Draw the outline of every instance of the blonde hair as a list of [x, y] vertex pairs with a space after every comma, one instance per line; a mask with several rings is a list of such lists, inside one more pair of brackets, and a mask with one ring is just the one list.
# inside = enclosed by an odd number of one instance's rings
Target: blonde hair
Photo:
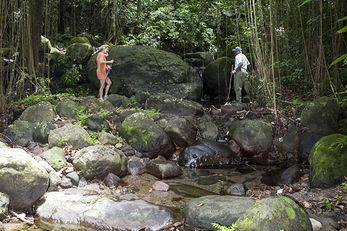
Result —
[[107, 48], [110, 47], [106, 44], [103, 45], [99, 47], [99, 51], [104, 50], [102, 49]]

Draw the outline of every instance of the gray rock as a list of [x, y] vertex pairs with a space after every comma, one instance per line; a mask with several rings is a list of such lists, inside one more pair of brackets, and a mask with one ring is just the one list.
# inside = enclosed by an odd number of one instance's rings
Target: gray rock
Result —
[[265, 173], [261, 179], [261, 182], [267, 185], [273, 186], [282, 185], [291, 185], [297, 182], [303, 174], [303, 172], [300, 165], [296, 164], [286, 169], [275, 170]]
[[165, 160], [158, 158], [154, 160], [152, 160], [147, 164], [146, 168], [148, 173], [155, 176], [160, 179], [166, 179], [176, 177], [182, 174], [182, 171], [180, 167], [176, 162]]
[[343, 182], [344, 178], [347, 174], [347, 136], [340, 134], [331, 134], [320, 139], [315, 145], [312, 149], [309, 157], [310, 169], [310, 187], [319, 187], [326, 188], [334, 186]]
[[63, 176], [60, 183], [61, 188], [65, 189], [73, 187], [73, 184], [71, 179], [65, 176]]
[[156, 181], [152, 186], [153, 190], [158, 191], [167, 192], [169, 189], [169, 185], [161, 181]]
[[169, 209], [162, 207], [150, 204], [142, 200], [131, 198], [128, 201], [124, 196], [118, 200], [113, 200], [114, 196], [102, 196], [89, 191], [76, 188], [78, 189], [70, 189], [60, 192], [50, 192], [45, 194], [43, 202], [37, 209], [37, 213], [38, 217], [37, 226], [46, 230], [62, 229], [68, 225], [70, 229], [74, 229], [111, 230], [160, 230], [167, 226], [172, 225], [176, 222], [174, 215]]
[[110, 144], [115, 145], [117, 143], [116, 136], [112, 135], [111, 133], [105, 132], [100, 132], [99, 135], [99, 141], [103, 144]]
[[230, 135], [236, 142], [241, 148], [241, 149], [245, 155], [249, 155], [251, 156], [260, 153], [265, 153], [271, 149], [272, 143], [272, 127], [270, 123], [263, 120], [238, 120], [233, 122], [232, 122], [229, 128]]
[[[130, 97], [134, 95], [138, 92], [147, 92], [151, 95], [158, 93], [166, 93], [178, 97], [198, 101], [200, 97], [202, 89], [202, 82], [199, 76], [193, 75], [188, 64], [175, 54], [149, 47], [141, 46], [118, 46], [110, 48], [109, 59], [118, 60], [113, 65], [110, 77], [113, 83], [111, 87], [111, 92]], [[99, 87], [99, 80], [95, 78], [96, 64], [96, 54], [90, 60], [88, 64], [88, 79], [97, 87]]]
[[238, 157], [231, 151], [227, 145], [221, 144], [214, 141], [205, 140], [195, 145], [186, 148], [180, 153], [179, 158], [179, 164], [182, 166], [194, 168], [205, 168], [209, 167], [211, 168], [224, 167], [228, 167], [241, 164], [242, 163], [239, 157]]
[[71, 172], [67, 174], [66, 173], [66, 177], [70, 179], [73, 185], [78, 186], [79, 182], [80, 179], [78, 174], [76, 173], [78, 172], [73, 171]]
[[70, 99], [65, 99], [61, 101], [57, 104], [56, 110], [59, 116], [60, 115], [61, 117], [74, 118], [75, 118], [75, 110], [79, 108], [79, 104], [74, 101]]
[[58, 174], [58, 173], [53, 170], [54, 171], [49, 172], [49, 186], [48, 191], [55, 191], [57, 190], [59, 185], [60, 185], [62, 180], [61, 179], [61, 178]]
[[100, 145], [95, 145], [97, 146], [92, 146], [84, 148], [80, 150], [74, 155], [74, 159], [73, 163], [75, 168], [79, 173], [80, 175], [84, 177], [88, 180], [92, 179], [95, 177], [104, 177], [109, 173], [113, 173], [116, 175], [121, 175], [122, 171], [121, 155], [124, 154], [119, 150], [115, 149], [113, 150], [107, 147]]
[[169, 137], [162, 128], [161, 128], [151, 120], [146, 117], [144, 113], [135, 113], [127, 117], [122, 123], [119, 132], [120, 136], [126, 139], [130, 145], [143, 154], [144, 157], [155, 158], [159, 155], [165, 156], [167, 158], [171, 157], [175, 149]]
[[165, 129], [164, 129], [171, 139], [177, 146], [181, 147], [185, 147], [191, 145], [195, 140], [197, 131], [193, 124], [188, 120], [184, 118], [177, 117], [173, 117], [168, 120], [168, 123]]
[[107, 187], [116, 187], [120, 185], [124, 184], [124, 183], [119, 177], [112, 173], [110, 173], [104, 178], [104, 182]]
[[44, 152], [43, 152], [41, 156], [56, 170], [63, 168], [65, 165], [65, 154], [62, 148], [54, 147], [50, 149]]
[[312, 218], [309, 218], [312, 225], [312, 227], [313, 231], [317, 231], [321, 230], [323, 226], [322, 225], [320, 222]]
[[49, 122], [50, 122], [54, 119], [56, 115], [50, 102], [40, 102], [36, 104], [27, 108], [22, 114], [20, 117], [21, 120], [30, 122], [34, 124], [38, 124], [44, 121]]
[[127, 167], [128, 168], [128, 172], [132, 175], [139, 175], [143, 174], [145, 170], [146, 164], [143, 159], [142, 159], [138, 157], [134, 156], [129, 159]]
[[241, 183], [232, 183], [234, 184], [227, 185], [222, 188], [221, 193], [222, 194], [227, 195], [240, 196], [244, 196], [246, 194], [246, 190], [244, 185]]
[[107, 100], [114, 106], [117, 107], [121, 107], [121, 106], [125, 107], [130, 105], [131, 103], [131, 102], [130, 98], [126, 97], [126, 96], [115, 94], [110, 94]]
[[307, 161], [312, 148], [318, 140], [319, 140], [324, 136], [310, 132], [304, 132], [301, 136], [299, 146], [299, 156], [301, 160]]
[[299, 134], [299, 128], [293, 125], [292, 125], [288, 127], [288, 129], [284, 135], [281, 139], [276, 139], [274, 142], [280, 152], [285, 153], [292, 153], [294, 154], [298, 152], [299, 142], [300, 139]]
[[46, 121], [42, 121], [35, 129], [34, 127], [33, 134], [33, 139], [35, 142], [39, 142], [44, 144], [48, 143], [48, 137], [50, 132], [55, 129], [54, 125], [51, 123]]
[[201, 136], [203, 139], [214, 140], [216, 140], [218, 135], [218, 128], [215, 124], [214, 122], [210, 121], [204, 121], [206, 122], [202, 122], [199, 124], [199, 128]]
[[183, 210], [185, 221], [188, 224], [197, 227], [206, 229], [213, 230], [212, 223], [218, 223], [225, 226], [230, 226], [237, 221], [237, 219], [243, 215], [245, 211], [249, 208], [255, 203], [253, 199], [245, 197], [227, 196], [216, 196], [212, 195], [193, 199], [187, 202], [184, 207]]
[[245, 212], [243, 216], [238, 219], [235, 224], [240, 230], [270, 231], [277, 230], [285, 230], [308, 231], [312, 231], [312, 226], [308, 216], [304, 210], [292, 200], [286, 197], [280, 197], [276, 198], [269, 198], [263, 199], [258, 202], [251, 207]]
[[50, 132], [48, 139], [49, 146], [52, 147], [56, 146], [58, 147], [62, 147], [69, 144], [73, 146], [73, 148], [78, 149], [93, 145], [90, 137], [87, 131], [84, 129], [76, 125], [67, 125], [60, 128], [58, 128]]
[[202, 105], [196, 102], [189, 100], [185, 100], [181, 98], [177, 97], [177, 98], [168, 94], [163, 93], [159, 93], [159, 94], [152, 95], [147, 99], [145, 107], [147, 109], [153, 109], [151, 108], [158, 110], [162, 113], [169, 113], [183, 116], [187, 115], [191, 116], [192, 115], [201, 116], [203, 113], [203, 109]]
[[18, 144], [18, 145], [22, 146], [26, 146], [29, 142], [33, 141], [33, 132], [34, 128], [33, 124], [27, 121], [20, 121], [22, 120], [18, 121], [14, 124], [10, 125], [6, 130], [4, 134], [5, 134], [5, 139], [12, 143]]
[[94, 131], [98, 131], [102, 130], [103, 121], [104, 121], [102, 117], [95, 115], [91, 115], [86, 121], [86, 126], [87, 126], [89, 130]]
[[4, 193], [0, 192], [0, 220], [2, 220], [6, 215], [8, 211], [8, 207], [10, 202], [10, 199], [8, 195]]
[[41, 165], [22, 149], [16, 149], [0, 148], [0, 187], [1, 191], [9, 195], [11, 199], [10, 203], [10, 207], [16, 210], [29, 209], [37, 199], [39, 199], [46, 191], [49, 185], [49, 176], [46, 170]]

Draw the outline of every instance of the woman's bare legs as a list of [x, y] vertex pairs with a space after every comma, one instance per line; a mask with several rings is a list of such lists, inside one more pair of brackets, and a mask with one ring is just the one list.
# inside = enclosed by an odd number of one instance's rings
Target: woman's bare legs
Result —
[[100, 83], [99, 96], [100, 99], [102, 99], [103, 95], [103, 91], [105, 87], [105, 85], [106, 79], [99, 79]]
[[106, 83], [105, 96], [108, 96], [108, 92], [110, 87], [112, 83], [112, 82], [108, 76], [106, 79]]

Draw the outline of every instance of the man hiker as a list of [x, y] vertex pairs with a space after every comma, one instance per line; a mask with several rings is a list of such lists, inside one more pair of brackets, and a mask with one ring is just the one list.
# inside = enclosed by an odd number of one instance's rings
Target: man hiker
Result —
[[246, 82], [246, 78], [248, 74], [247, 72], [247, 68], [250, 63], [247, 58], [242, 52], [242, 48], [238, 47], [238, 46], [231, 50], [234, 52], [235, 56], [235, 66], [234, 70], [232, 70], [230, 78], [233, 74], [234, 76], [234, 88], [236, 95], [236, 102], [241, 103], [242, 101], [242, 91], [243, 87], [244, 89], [248, 95], [249, 90], [249, 86]]

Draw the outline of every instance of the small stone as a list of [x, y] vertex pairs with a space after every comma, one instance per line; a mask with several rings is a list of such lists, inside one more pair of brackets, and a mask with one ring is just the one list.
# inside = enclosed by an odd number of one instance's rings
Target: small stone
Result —
[[111, 188], [112, 187], [117, 187], [117, 186], [122, 184], [123, 182], [118, 176], [112, 173], [110, 173], [104, 178], [104, 182], [106, 186]]
[[236, 196], [244, 196], [246, 192], [245, 187], [243, 184], [239, 183], [236, 183], [229, 185], [225, 187], [221, 190], [221, 194], [231, 195]]
[[159, 191], [166, 192], [169, 190], [169, 185], [161, 181], [156, 181], [152, 186], [153, 190]]
[[78, 175], [77, 172], [73, 171], [71, 172], [70, 172], [65, 176], [70, 179], [71, 179], [72, 184], [76, 186], [78, 186], [79, 182], [79, 180], [80, 180]]
[[73, 185], [71, 179], [66, 177], [63, 177], [60, 184], [61, 188], [62, 188], [64, 189], [73, 187]]
[[114, 146], [118, 149], [122, 148], [123, 144], [122, 146], [122, 143], [118, 143]]
[[79, 182], [78, 185], [78, 187], [85, 187], [87, 184], [87, 182], [85, 178], [83, 177], [82, 177]]
[[322, 224], [318, 221], [312, 218], [309, 218], [311, 222], [313, 230], [314, 231], [318, 231], [322, 229]]

